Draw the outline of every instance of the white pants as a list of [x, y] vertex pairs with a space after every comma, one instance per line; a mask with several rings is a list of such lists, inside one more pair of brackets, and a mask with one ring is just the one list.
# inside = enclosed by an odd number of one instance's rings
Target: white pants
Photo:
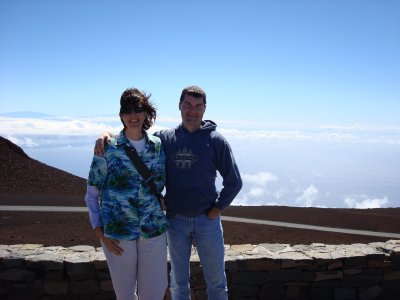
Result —
[[132, 241], [120, 240], [119, 246], [123, 249], [123, 254], [119, 256], [112, 253], [102, 244], [104, 253], [106, 257], [117, 299], [118, 300], [159, 300], [163, 299], [168, 284], [167, 271], [167, 264], [166, 233], [150, 239], [141, 238]]

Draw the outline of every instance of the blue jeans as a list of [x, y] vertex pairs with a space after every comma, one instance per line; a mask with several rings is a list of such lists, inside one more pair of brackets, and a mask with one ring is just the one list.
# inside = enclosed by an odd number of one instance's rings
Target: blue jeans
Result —
[[222, 226], [220, 216], [212, 220], [205, 215], [189, 216], [167, 214], [169, 225], [167, 232], [168, 246], [170, 255], [171, 269], [171, 278], [170, 289], [173, 300], [186, 300], [190, 299], [190, 287], [189, 283], [190, 277], [190, 262], [191, 248], [193, 240], [197, 249], [206, 283], [208, 299], [213, 300], [224, 300], [228, 299], [227, 290], [227, 284], [224, 265], [224, 246]]

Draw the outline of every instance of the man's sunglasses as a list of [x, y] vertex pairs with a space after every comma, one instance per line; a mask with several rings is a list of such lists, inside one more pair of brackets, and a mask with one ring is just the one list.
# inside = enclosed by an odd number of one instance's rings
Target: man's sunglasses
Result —
[[122, 106], [120, 112], [123, 114], [129, 114], [133, 112], [136, 113], [141, 113], [145, 111], [145, 108], [141, 106]]

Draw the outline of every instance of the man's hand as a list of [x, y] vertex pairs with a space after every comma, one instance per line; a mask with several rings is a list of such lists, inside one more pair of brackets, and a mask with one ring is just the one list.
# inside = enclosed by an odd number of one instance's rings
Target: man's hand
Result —
[[103, 231], [101, 227], [96, 227], [95, 230], [96, 236], [100, 239], [110, 252], [111, 252], [116, 255], [122, 255], [123, 249], [118, 245], [119, 241], [108, 238], [104, 236]]
[[104, 151], [105, 145], [110, 138], [111, 138], [111, 134], [107, 132], [101, 135], [100, 138], [97, 139], [95, 143], [94, 154], [98, 156], [102, 156], [104, 155]]
[[217, 218], [220, 214], [221, 210], [215, 207], [214, 207], [207, 213], [207, 217], [210, 219], [214, 219]]

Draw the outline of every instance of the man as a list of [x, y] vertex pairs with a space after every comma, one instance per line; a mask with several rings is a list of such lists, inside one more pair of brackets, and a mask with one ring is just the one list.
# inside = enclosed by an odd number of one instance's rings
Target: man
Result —
[[[178, 107], [181, 112], [182, 123], [175, 128], [165, 130], [155, 133], [161, 140], [165, 150], [167, 167], [167, 176], [165, 200], [169, 225], [167, 236], [171, 267], [171, 278], [170, 289], [173, 300], [185, 300], [190, 299], [190, 259], [192, 242], [197, 249], [206, 283], [208, 298], [213, 300], [228, 299], [226, 275], [224, 269], [224, 248], [223, 233], [220, 214], [231, 203], [242, 187], [242, 182], [239, 171], [228, 143], [223, 136], [216, 131], [216, 124], [212, 121], [202, 119], [206, 109], [206, 93], [200, 88], [196, 86], [191, 86], [183, 89]], [[215, 184], [218, 170], [223, 179], [223, 189], [218, 193]]]

